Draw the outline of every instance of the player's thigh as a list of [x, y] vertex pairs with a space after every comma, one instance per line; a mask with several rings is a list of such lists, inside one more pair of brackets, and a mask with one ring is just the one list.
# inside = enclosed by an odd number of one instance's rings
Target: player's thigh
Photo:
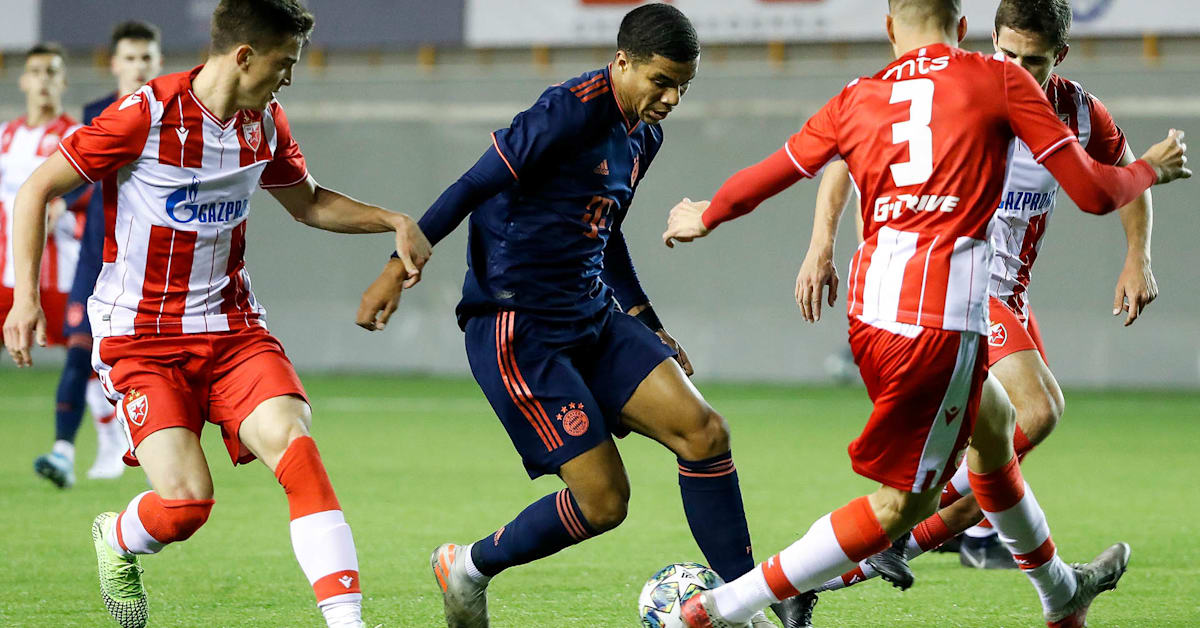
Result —
[[152, 488], [164, 499], [211, 499], [213, 495], [213, 484], [198, 434], [189, 429], [181, 427], [170, 427], [153, 432], [142, 439], [137, 448], [137, 459], [143, 469]]
[[898, 490], [922, 493], [945, 483], [954, 472], [975, 422], [986, 371], [986, 355], [979, 334], [924, 328], [880, 329], [855, 320], [851, 324], [851, 345], [865, 381], [871, 382], [872, 412], [862, 433], [850, 444], [849, 451], [853, 468], [859, 474]]
[[260, 403], [241, 421], [238, 433], [239, 440], [255, 456], [273, 471], [291, 443], [296, 439], [308, 435], [311, 424], [311, 411], [307, 401], [292, 395], [285, 395], [268, 399]]
[[633, 431], [657, 440], [685, 459], [699, 460], [728, 451], [728, 429], [724, 421], [707, 403], [674, 359], [675, 351], [662, 342], [658, 335], [634, 318], [615, 311], [606, 321], [597, 341], [579, 358], [583, 375], [607, 416], [618, 416], [620, 420], [613, 433], [622, 436]]
[[279, 341], [260, 327], [220, 336], [213, 344], [213, 362], [218, 365], [209, 383], [208, 420], [220, 427], [227, 450], [234, 464], [245, 464], [256, 457], [267, 456], [262, 460], [272, 470], [291, 440], [307, 433], [311, 418], [305, 391]]
[[564, 464], [610, 440], [612, 433], [605, 414], [570, 357], [566, 348], [544, 342], [540, 327], [545, 324], [515, 312], [503, 311], [475, 317], [466, 322], [465, 340], [469, 363], [472, 373], [509, 436], [531, 478], [547, 474], [557, 474]]
[[724, 453], [730, 449], [729, 428], [724, 418], [712, 409], [674, 359], [666, 358], [643, 379], [621, 411], [621, 420], [628, 429], [658, 441], [686, 460], [701, 460]]
[[1065, 402], [1062, 391], [1056, 379], [1037, 350], [1025, 350], [1007, 355], [991, 366], [991, 372], [1004, 387], [1016, 411], [1018, 424], [1034, 444], [1038, 443], [1053, 430], [1065, 407]]
[[[195, 377], [202, 366], [202, 360], [189, 349], [186, 343], [169, 338], [128, 336], [101, 339], [93, 355], [93, 367], [100, 376], [106, 395], [116, 403], [116, 417], [126, 436], [130, 451], [128, 462], [141, 462], [142, 444], [160, 431], [170, 431], [169, 445], [149, 447], [168, 452], [163, 458], [169, 461], [172, 451], [190, 446], [182, 432], [188, 432], [197, 444], [204, 422], [202, 411], [206, 404], [206, 392]], [[182, 483], [198, 468], [189, 467], [179, 476], [172, 475], [168, 464], [166, 469], [156, 471], [148, 469], [148, 473], [161, 473], [164, 486]], [[203, 484], [211, 486], [205, 465]], [[154, 437], [154, 442], [165, 437]]]

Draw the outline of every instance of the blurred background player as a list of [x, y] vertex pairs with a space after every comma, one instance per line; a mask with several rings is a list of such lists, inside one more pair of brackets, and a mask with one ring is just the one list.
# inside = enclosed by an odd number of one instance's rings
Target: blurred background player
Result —
[[[1059, 184], [1045, 168], [1036, 163], [1022, 141], [1014, 139], [1000, 205], [993, 221], [992, 244], [996, 252], [991, 267], [988, 356], [989, 368], [1008, 393], [1017, 414], [1013, 445], [1020, 460], [1052, 431], [1064, 409], [1062, 390], [1046, 365], [1045, 351], [1028, 295], [1032, 267], [1039, 253], [1058, 194]], [[1135, 160], [1125, 136], [1102, 103], [1078, 84], [1053, 73], [1066, 57], [1072, 16], [1068, 0], [1003, 0], [996, 11], [993, 39], [996, 52], [1023, 66], [1041, 85], [1059, 117], [1067, 123], [1089, 155], [1100, 162], [1127, 165]], [[980, 568], [1017, 568], [1017, 564], [990, 525], [972, 526], [984, 517], [971, 493], [965, 469], [960, 469], [941, 497], [944, 509], [917, 527], [912, 537], [817, 590], [837, 589], [879, 575], [905, 589], [913, 582], [905, 560], [937, 547], [950, 536], [967, 530], [960, 548], [962, 565]], [[1113, 313], [1127, 312], [1125, 326], [1131, 325], [1158, 293], [1150, 263], [1152, 197], [1149, 190], [1119, 211], [1127, 242], [1125, 262], [1117, 282]], [[836, 272], [826, 251], [811, 250], [797, 281], [809, 288], [797, 297], [809, 321], [819, 314], [823, 286], [831, 286], [830, 303], [836, 295]], [[826, 170], [818, 203], [842, 208], [852, 183], [843, 163]]]
[[[683, 201], [671, 210], [664, 242], [687, 241], [704, 236], [721, 223], [745, 214], [802, 178], [810, 178], [836, 156], [843, 157], [861, 191], [865, 238], [853, 261], [849, 306], [851, 343], [874, 407], [865, 430], [849, 447], [855, 472], [882, 483], [881, 489], [819, 519], [800, 540], [739, 580], [689, 599], [683, 606], [684, 621], [693, 628], [740, 626], [760, 607], [810, 590], [887, 547], [936, 510], [942, 486], [952, 475], [965, 447], [970, 483], [989, 521], [997, 528], [1037, 591], [1048, 626], [1081, 626], [1095, 596], [1116, 586], [1131, 553], [1127, 544], [1116, 543], [1086, 565], [1068, 566], [1058, 555], [1044, 514], [1021, 475], [1011, 437], [1015, 413], [996, 379], [988, 379], [983, 339], [987, 332], [987, 277], [991, 248], [986, 239], [1004, 185], [1001, 179], [1012, 137], [1021, 137], [1085, 212], [1101, 214], [1117, 210], [1153, 185], [1188, 176], [1182, 135], [1174, 131], [1139, 161], [1123, 169], [1094, 161], [1053, 111], [1033, 77], [1001, 55], [990, 58], [956, 48], [967, 28], [958, 0], [891, 0], [887, 29], [897, 60], [873, 77], [853, 80], [774, 155], [726, 181], [710, 203]], [[839, 207], [815, 218], [813, 244], [832, 252]]]
[[[701, 49], [690, 19], [668, 4], [650, 4], [629, 12], [621, 21], [613, 63], [546, 89], [536, 103], [491, 137], [492, 144], [476, 164], [438, 198], [419, 224], [434, 245], [470, 216], [469, 266], [457, 312], [473, 374], [509, 434], [531, 478], [556, 473], [568, 487], [530, 505], [514, 519], [470, 545], [444, 544], [430, 560], [443, 594], [447, 624], [453, 628], [477, 628], [489, 625], [486, 589], [492, 577], [509, 568], [543, 558], [618, 526], [625, 518], [631, 488], [614, 438], [637, 432], [664, 444], [677, 455], [680, 491], [693, 537], [715, 571], [730, 580], [754, 568], [750, 539], [725, 420], [710, 407], [687, 379], [692, 370], [686, 355], [663, 327], [638, 281], [621, 228], [638, 187], [664, 140], [660, 123], [678, 106], [696, 73]], [[406, 266], [394, 260], [364, 295], [358, 324], [378, 330], [396, 306]], [[772, 626], [760, 611], [754, 625]]]
[[[96, 459], [86, 475], [91, 479], [110, 479], [120, 477], [125, 468], [122, 457], [128, 446], [122, 427], [115, 419], [115, 408], [107, 398], [91, 367], [92, 334], [86, 310], [86, 299], [91, 295], [101, 268], [105, 221], [102, 181], [92, 185], [78, 260], [65, 311], [63, 336], [67, 344], [67, 355], [58, 387], [55, 416], [56, 434], [52, 452], [38, 457], [33, 464], [39, 473], [61, 486], [70, 486], [60, 478], [73, 478], [74, 442], [82, 421], [85, 398], [90, 409], [97, 436]], [[117, 82], [117, 90], [84, 106], [82, 123], [87, 125], [120, 96], [130, 94], [161, 72], [162, 58], [157, 27], [143, 22], [129, 21], [117, 25], [112, 32], [110, 69]]]
[[116, 197], [104, 243], [103, 266], [88, 305], [93, 331], [99, 338], [92, 360], [131, 437], [130, 461], [141, 465], [154, 489], [137, 495], [123, 512], [98, 514], [92, 526], [102, 596], [111, 616], [124, 628], [145, 626], [148, 606], [137, 555], [157, 553], [169, 543], [186, 540], [206, 522], [214, 504], [212, 478], [198, 437], [206, 421], [220, 426], [233, 464], [259, 459], [274, 473], [288, 498], [292, 546], [328, 626], [362, 627], [357, 554], [354, 541], [313, 439], [308, 435], [311, 413], [303, 388], [280, 343], [264, 328], [264, 310], [252, 293], [244, 259], [250, 194], [265, 187], [297, 221], [323, 230], [346, 233], [396, 232], [396, 247], [414, 270], [428, 258], [429, 245], [409, 217], [362, 203], [315, 183], [274, 93], [288, 85], [314, 24], [314, 16], [293, 0], [222, 0], [213, 11], [210, 52], [204, 66], [158, 78], [122, 99], [62, 144], [19, 190], [16, 205], [14, 305], [3, 327], [8, 348], [18, 366], [32, 366], [31, 344], [44, 341], [46, 321], [37, 300], [45, 201], [84, 182], [106, 181], [105, 193]]
[[[14, 203], [18, 190], [32, 172], [56, 150], [59, 141], [79, 127], [79, 123], [63, 111], [63, 97], [67, 84], [64, 52], [57, 44], [45, 43], [30, 48], [26, 54], [20, 86], [25, 96], [25, 115], [0, 126], [0, 247], [4, 251], [0, 263], [0, 316], [6, 316], [12, 305], [15, 275], [12, 244]], [[47, 340], [51, 346], [65, 346], [63, 325], [66, 306], [80, 252], [80, 242], [84, 229], [87, 198], [91, 188], [81, 187], [51, 201], [47, 210], [48, 236], [41, 277], [42, 305], [51, 324]], [[34, 465], [35, 471], [62, 489], [75, 484], [73, 438], [56, 440], [51, 453], [38, 458]], [[111, 412], [111, 405], [98, 399], [93, 410], [103, 417]]]

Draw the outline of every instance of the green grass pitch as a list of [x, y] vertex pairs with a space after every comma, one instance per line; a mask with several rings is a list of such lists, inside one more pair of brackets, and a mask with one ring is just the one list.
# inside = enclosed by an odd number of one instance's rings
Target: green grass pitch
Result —
[[[492, 531], [533, 500], [560, 487], [555, 477], [529, 483], [504, 433], [472, 381], [374, 376], [313, 376], [305, 379], [314, 404], [314, 433], [357, 540], [368, 626], [427, 627], [442, 625], [440, 595], [426, 563], [431, 549], [445, 540], [468, 542]], [[1087, 560], [1114, 540], [1133, 545], [1132, 565], [1117, 591], [1101, 597], [1089, 617], [1093, 626], [1200, 626], [1200, 536], [1197, 532], [1200, 425], [1200, 395], [1193, 393], [1101, 393], [1080, 391], [1067, 393], [1068, 411], [1057, 433], [1027, 460], [1026, 475], [1046, 510], [1061, 554], [1069, 561]], [[146, 483], [136, 469], [115, 483], [81, 479], [94, 453], [94, 432], [86, 424], [80, 435], [76, 488], [62, 493], [32, 474], [31, 461], [51, 444], [54, 371], [0, 370], [0, 422], [4, 450], [0, 470], [0, 626], [111, 626], [98, 594], [89, 528], [95, 513], [121, 509]], [[291, 553], [285, 497], [265, 466], [231, 467], [214, 429], [204, 439], [216, 487], [216, 505], [209, 523], [189, 541], [144, 559], [152, 626], [241, 627], [320, 626], [310, 591]], [[758, 559], [766, 558], [798, 537], [816, 517], [873, 488], [850, 471], [845, 446], [859, 430], [870, 405], [861, 389], [713, 385], [701, 387], [733, 426], [734, 448]], [[637, 625], [635, 601], [644, 579], [666, 563], [701, 559], [683, 519], [672, 455], [648, 440], [631, 436], [620, 443], [634, 488], [629, 518], [616, 530], [538, 563], [503, 573], [489, 589], [495, 627], [631, 627]], [[903, 594], [877, 581], [821, 597], [816, 616], [818, 626], [1041, 626], [1037, 597], [1021, 573], [966, 571], [952, 555], [932, 555], [914, 561], [918, 584]]]

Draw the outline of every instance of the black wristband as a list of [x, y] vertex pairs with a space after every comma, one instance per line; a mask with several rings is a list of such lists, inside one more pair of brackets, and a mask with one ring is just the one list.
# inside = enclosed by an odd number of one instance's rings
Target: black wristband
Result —
[[633, 316], [653, 331], [658, 331], [663, 329], [663, 325], [651, 306], [647, 306]]

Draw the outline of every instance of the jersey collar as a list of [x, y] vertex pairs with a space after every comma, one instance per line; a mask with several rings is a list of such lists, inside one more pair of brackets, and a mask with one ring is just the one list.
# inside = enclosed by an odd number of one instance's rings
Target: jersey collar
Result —
[[630, 124], [617, 96], [617, 87], [612, 76], [612, 64], [610, 63], [604, 70], [607, 81], [611, 87], [610, 92], [612, 94], [614, 103], [616, 110], [627, 130], [627, 134], [631, 135], [642, 122], [639, 120]]

